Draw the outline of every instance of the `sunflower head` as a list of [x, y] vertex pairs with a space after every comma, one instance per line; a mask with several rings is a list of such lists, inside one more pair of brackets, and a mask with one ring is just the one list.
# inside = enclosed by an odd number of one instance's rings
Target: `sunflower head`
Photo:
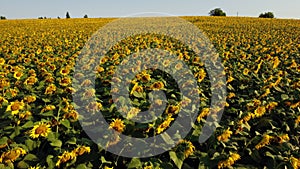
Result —
[[114, 119], [110, 124], [109, 128], [112, 128], [121, 133], [122, 132], [124, 131], [125, 127], [124, 122], [120, 119]]
[[50, 125], [49, 124], [45, 124], [41, 122], [42, 123], [38, 123], [40, 124], [34, 126], [32, 130], [31, 129], [30, 134], [31, 132], [30, 137], [35, 138], [43, 137], [47, 137], [48, 135], [51, 131]]
[[23, 76], [23, 72], [19, 71], [16, 71], [14, 74], [14, 78], [16, 78], [17, 80], [21, 80], [19, 79]]
[[25, 104], [24, 104], [22, 100], [22, 102], [18, 101], [14, 101], [16, 102], [11, 102], [10, 105], [9, 104], [6, 110], [7, 111], [11, 111], [12, 115], [15, 115], [19, 113], [19, 111], [24, 109]]
[[159, 90], [163, 88], [164, 88], [164, 83], [160, 81], [153, 83], [150, 88], [153, 90]]

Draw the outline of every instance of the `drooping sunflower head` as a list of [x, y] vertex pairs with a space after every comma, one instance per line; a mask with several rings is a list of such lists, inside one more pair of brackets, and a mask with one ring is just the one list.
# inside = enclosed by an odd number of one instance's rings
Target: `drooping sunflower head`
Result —
[[26, 151], [22, 148], [15, 148], [13, 149], [3, 153], [0, 157], [0, 163], [6, 162], [4, 163], [10, 163], [16, 161], [18, 157], [19, 158], [21, 156], [26, 154]]
[[179, 147], [180, 145], [181, 151], [182, 149], [185, 157], [186, 158], [193, 154], [195, 150], [195, 148], [193, 144], [189, 141], [185, 140], [181, 140], [178, 145]]

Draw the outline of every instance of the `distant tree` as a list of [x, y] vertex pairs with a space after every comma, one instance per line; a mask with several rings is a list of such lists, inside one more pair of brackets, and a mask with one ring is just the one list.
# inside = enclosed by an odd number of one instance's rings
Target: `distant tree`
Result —
[[69, 19], [67, 18], [71, 18], [69, 12], [66, 13], [66, 18]]
[[61, 19], [58, 15], [57, 19]]
[[84, 18], [88, 18], [88, 15], [86, 14], [85, 13]]
[[220, 8], [216, 8], [214, 9], [209, 12], [210, 17], [211, 16], [226, 16], [226, 13]]
[[258, 16], [261, 18], [274, 18], [274, 13], [272, 12], [264, 12], [266, 13], [262, 13]]
[[6, 20], [6, 17], [4, 16], [0, 16], [0, 20]]
[[45, 17], [38, 17], [38, 19], [47, 19], [47, 17], [43, 16]]

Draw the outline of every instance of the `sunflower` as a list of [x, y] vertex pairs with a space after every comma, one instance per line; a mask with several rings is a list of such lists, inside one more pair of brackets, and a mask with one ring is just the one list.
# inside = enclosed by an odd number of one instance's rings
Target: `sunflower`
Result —
[[89, 112], [94, 113], [102, 109], [103, 105], [99, 102], [98, 102], [94, 101], [96, 102], [91, 102], [86, 106], [86, 110]]
[[40, 166], [33, 166], [35, 167], [32, 166], [28, 168], [31, 169], [40, 169]]
[[60, 71], [60, 74], [64, 76], [68, 75], [70, 72], [70, 70], [67, 66], [66, 68], [62, 68]]
[[24, 58], [23, 62], [26, 64], [30, 63], [31, 61], [31, 59], [29, 58]]
[[182, 63], [177, 63], [175, 66], [176, 71], [177, 70], [181, 70], [183, 66]]
[[293, 168], [294, 169], [298, 169], [300, 166], [300, 159], [298, 159], [292, 156], [290, 159], [290, 163], [292, 164]]
[[7, 111], [11, 111], [11, 114], [14, 115], [18, 114], [20, 110], [23, 110], [25, 105], [23, 102], [22, 100], [22, 102], [16, 101], [15, 102], [11, 102], [10, 105], [9, 104], [6, 110]]
[[49, 64], [49, 69], [52, 71], [56, 70], [56, 65], [52, 64], [50, 66]]
[[0, 58], [0, 65], [4, 65], [5, 63], [5, 59], [4, 58]]
[[5, 78], [1, 78], [0, 81], [0, 90], [3, 90], [3, 88], [11, 86], [10, 85], [9, 79]]
[[21, 80], [19, 79], [23, 76], [23, 72], [19, 71], [16, 71], [14, 74], [14, 78], [16, 78], [17, 80]]
[[83, 94], [83, 97], [86, 99], [93, 97], [94, 97], [96, 92], [95, 89], [90, 89], [86, 90]]
[[235, 162], [241, 158], [239, 154], [235, 153], [231, 153], [230, 151], [230, 155], [229, 158], [223, 161], [220, 161], [218, 164], [218, 169], [224, 168], [228, 168], [232, 166]]
[[127, 114], [127, 119], [129, 119], [129, 120], [137, 116], [137, 115], [141, 110], [137, 108], [133, 107], [135, 108], [131, 108], [130, 110]]
[[266, 110], [267, 109], [263, 106], [259, 106], [254, 112], [254, 117], [258, 118], [259, 117], [263, 116], [265, 114]]
[[45, 109], [44, 107], [41, 112], [43, 113], [43, 112], [47, 111], [51, 111], [55, 110], [56, 107], [53, 105], [47, 105], [46, 107], [45, 105]]
[[189, 141], [185, 140], [181, 140], [179, 143], [179, 145], [181, 145], [183, 149], [185, 158], [189, 157], [195, 150], [195, 148], [193, 144]]
[[269, 110], [270, 111], [275, 108], [278, 104], [277, 102], [272, 102], [270, 103], [265, 107]]
[[69, 85], [70, 83], [71, 85], [72, 80], [71, 82], [71, 78], [67, 77], [65, 77], [61, 79], [59, 83], [60, 85], [65, 87]]
[[31, 103], [36, 101], [36, 96], [26, 96], [24, 99], [25, 102], [27, 103]]
[[244, 76], [245, 75], [248, 75], [249, 71], [249, 69], [245, 68], [243, 71]]
[[31, 129], [30, 134], [31, 132], [30, 137], [35, 138], [39, 138], [40, 136], [43, 137], [47, 137], [48, 135], [51, 131], [50, 125], [49, 124], [45, 124], [42, 122], [38, 123], [40, 124], [34, 126], [32, 130]]
[[141, 81], [145, 83], [151, 80], [151, 75], [146, 73], [144, 74], [142, 74], [141, 79]]
[[67, 161], [72, 160], [76, 158], [76, 155], [74, 151], [70, 152], [66, 151], [60, 156], [58, 156], [58, 160], [56, 164], [57, 168], [58, 167], [62, 164], [60, 163], [66, 163]]
[[169, 127], [171, 123], [174, 119], [171, 115], [168, 115], [167, 119], [156, 128], [156, 133], [158, 134], [162, 133], [165, 129]]
[[0, 96], [0, 108], [2, 108], [2, 104], [5, 104], [3, 103], [7, 104], [8, 103], [8, 99], [7, 101], [4, 97]]
[[116, 132], [114, 132], [114, 133], [111, 137], [111, 139], [107, 142], [106, 147], [110, 147], [119, 143], [121, 139], [120, 135], [119, 137], [120, 134]]
[[42, 52], [41, 48], [40, 50], [39, 48], [36, 52], [37, 55], [41, 54]]
[[279, 140], [279, 144], [280, 143], [288, 142], [290, 139], [288, 135], [289, 134], [283, 134], [279, 136], [278, 135]]
[[26, 154], [26, 151], [22, 148], [17, 148], [13, 149], [3, 153], [2, 154], [0, 157], [0, 163], [1, 163], [5, 162], [6, 164], [16, 161], [16, 159], [20, 157], [21, 156]]
[[219, 136], [216, 138], [220, 141], [227, 142], [229, 138], [232, 134], [232, 130], [231, 132], [229, 128], [226, 130]]
[[180, 106], [176, 105], [177, 106], [171, 105], [169, 105], [166, 110], [166, 113], [169, 114], [177, 114], [179, 111], [180, 110]]
[[143, 87], [139, 86], [138, 83], [135, 83], [130, 93], [131, 95], [135, 92], [141, 93], [142, 91], [143, 93]]
[[272, 140], [273, 140], [274, 137], [266, 134], [267, 135], [264, 135], [262, 140], [254, 147], [257, 149], [259, 149], [271, 143], [269, 142]]
[[123, 132], [125, 128], [124, 122], [120, 119], [114, 119], [113, 122], [110, 123], [109, 128], [112, 128], [119, 132]]
[[210, 112], [210, 109], [208, 108], [204, 108], [197, 118], [197, 121], [200, 122], [201, 120], [202, 119], [207, 116]]
[[53, 84], [49, 85], [46, 89], [46, 90], [44, 94], [50, 95], [54, 93], [56, 90], [56, 86]]
[[278, 57], [275, 57], [273, 60], [273, 69], [277, 68], [279, 65], [281, 61], [280, 61]]
[[15, 88], [11, 89], [13, 88], [8, 89], [5, 93], [5, 96], [9, 94], [10, 96], [14, 98], [15, 97], [17, 96], [19, 91]]
[[63, 115], [63, 118], [66, 119], [71, 119], [72, 118], [71, 122], [72, 121], [76, 121], [78, 118], [78, 114], [75, 110], [71, 110], [71, 111]]
[[153, 90], [159, 90], [163, 88], [164, 88], [164, 83], [160, 81], [156, 82], [155, 82], [149, 87]]
[[81, 84], [81, 86], [87, 87], [92, 84], [91, 80], [88, 79], [84, 80]]
[[24, 85], [34, 85], [38, 80], [35, 76], [31, 76], [29, 77], [25, 80]]
[[77, 148], [73, 150], [73, 153], [77, 155], [78, 156], [80, 156], [84, 154], [85, 153], [90, 153], [91, 150], [90, 147], [82, 146], [78, 147]]
[[296, 122], [294, 123], [298, 125], [300, 122], [300, 117], [299, 115], [295, 121]]

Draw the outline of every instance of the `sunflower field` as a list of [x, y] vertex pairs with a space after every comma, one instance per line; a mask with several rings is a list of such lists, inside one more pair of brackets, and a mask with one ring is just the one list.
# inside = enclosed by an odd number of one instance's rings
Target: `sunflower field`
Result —
[[[106, 169], [117, 168], [159, 169], [180, 168], [186, 169], [201, 168], [285, 168], [296, 169], [300, 168], [300, 20], [294, 20], [229, 17], [182, 17], [204, 32], [214, 46], [225, 69], [227, 94], [223, 116], [212, 136], [202, 144], [198, 142], [199, 135], [208, 115], [215, 110], [209, 108], [211, 92], [208, 90], [210, 86], [208, 75], [202, 62], [188, 47], [176, 40], [163, 35], [149, 34], [129, 37], [114, 45], [101, 60], [92, 63], [97, 63], [95, 89], [82, 92], [86, 97], [97, 96], [97, 101], [87, 103], [84, 108], [91, 116], [101, 110], [111, 129], [132, 137], [146, 138], [163, 133], [177, 119], [179, 110], [186, 105], [193, 104], [193, 100], [183, 100], [172, 77], [166, 73], [155, 69], [142, 70], [129, 84], [129, 95], [135, 108], [122, 110], [127, 113], [126, 119], [117, 111], [110, 93], [119, 93], [118, 89], [111, 88], [111, 84], [123, 80], [111, 78], [119, 64], [130, 55], [142, 49], [157, 48], [170, 52], [189, 65], [199, 87], [200, 102], [197, 119], [187, 137], [179, 141], [174, 148], [160, 155], [147, 158], [127, 158], [112, 154], [92, 141], [83, 129], [79, 121], [82, 117], [73, 101], [72, 95], [78, 91], [71, 85], [74, 78], [81, 81], [81, 86], [89, 86], [92, 82], [84, 78], [84, 74], [74, 74], [74, 68], [81, 51], [93, 33], [115, 19], [55, 19], [33, 20], [0, 20], [0, 168], [72, 168], [76, 169], [93, 168], [102, 168]], [[149, 106], [149, 92], [163, 90], [170, 102], [157, 120], [149, 123], [134, 123], [130, 119], [136, 116], [140, 110], [147, 110]], [[121, 141], [117, 133], [107, 146], [117, 145]], [[183, 66], [176, 63], [174, 70], [180, 70]], [[163, 101], [157, 100], [152, 104], [163, 105]], [[83, 69], [89, 69], [89, 63]]]

